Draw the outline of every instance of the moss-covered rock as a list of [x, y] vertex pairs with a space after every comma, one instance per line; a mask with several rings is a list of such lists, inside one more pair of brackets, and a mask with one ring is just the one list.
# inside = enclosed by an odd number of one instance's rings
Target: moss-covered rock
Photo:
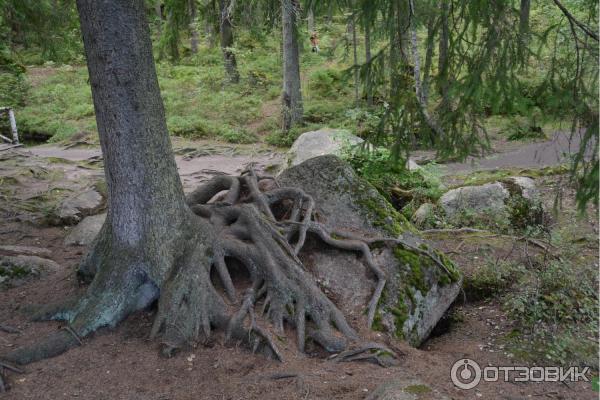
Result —
[[[370, 184], [358, 176], [350, 166], [335, 156], [328, 155], [310, 159], [299, 165], [284, 171], [277, 179], [281, 185], [301, 188], [315, 199], [317, 217], [327, 228], [373, 238], [401, 238], [406, 245], [384, 245], [383, 241], [374, 243], [371, 247], [374, 261], [386, 271], [387, 281], [373, 324], [373, 328], [407, 340], [414, 346], [420, 345], [427, 337], [459, 292], [462, 278], [458, 270], [446, 256], [432, 248], [420, 238], [414, 226], [403, 216]], [[311, 237], [300, 256], [305, 265], [313, 272], [322, 288], [347, 315], [359, 315], [363, 313], [374, 289], [375, 281], [361, 259], [355, 254], [329, 248], [316, 239]]]
[[467, 186], [453, 189], [445, 193], [439, 200], [439, 205], [444, 211], [446, 222], [454, 226], [463, 226], [491, 228], [501, 230], [506, 230], [510, 228], [523, 229], [529, 226], [547, 226], [550, 217], [545, 212], [533, 179], [523, 176], [505, 177], [498, 181], [477, 186]]

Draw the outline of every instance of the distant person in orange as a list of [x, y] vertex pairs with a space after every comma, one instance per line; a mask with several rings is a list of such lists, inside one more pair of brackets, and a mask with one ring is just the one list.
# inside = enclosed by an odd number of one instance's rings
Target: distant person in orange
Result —
[[312, 48], [312, 52], [318, 53], [319, 51], [319, 45], [318, 47], [319, 42], [318, 35], [316, 32], [312, 32], [311, 37], [310, 35], [310, 40]]

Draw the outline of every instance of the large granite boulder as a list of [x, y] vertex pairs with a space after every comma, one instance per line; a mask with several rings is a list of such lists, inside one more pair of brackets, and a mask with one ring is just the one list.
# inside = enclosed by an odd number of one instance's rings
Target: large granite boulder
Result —
[[[419, 237], [415, 228], [385, 200], [372, 185], [357, 176], [350, 166], [335, 156], [327, 155], [310, 159], [281, 173], [278, 179], [280, 185], [301, 188], [313, 197], [316, 203], [317, 218], [328, 228], [369, 237], [403, 238], [411, 249], [400, 245], [388, 246], [372, 246], [374, 261], [385, 271], [388, 278], [379, 306], [373, 327], [378, 330], [389, 332], [393, 336], [405, 339], [414, 346], [420, 345], [426, 338], [460, 291], [462, 277], [452, 263], [442, 254], [433, 249]], [[350, 319], [359, 319], [363, 313], [375, 287], [375, 279], [357, 254], [330, 248], [315, 238], [309, 237], [300, 257], [307, 268], [313, 272], [322, 288], [336, 303]]]
[[463, 225], [467, 222], [473, 223], [484, 222], [488, 223], [495, 222], [510, 224], [516, 227], [524, 227], [528, 225], [544, 225], [547, 221], [547, 216], [543, 209], [539, 194], [533, 178], [517, 176], [482, 185], [460, 187], [446, 192], [439, 200], [439, 206], [443, 209], [445, 216], [450, 223]]
[[501, 213], [505, 211], [505, 202], [509, 197], [509, 192], [502, 184], [497, 182], [487, 184], [478, 186], [469, 186], [453, 189], [447, 192], [440, 198], [439, 203], [443, 209], [447, 217], [451, 218], [460, 213], [468, 211], [478, 213], [488, 212], [491, 213]]
[[344, 147], [356, 145], [362, 143], [364, 140], [356, 136], [345, 130], [325, 128], [315, 131], [305, 132], [297, 138], [289, 150], [287, 164], [289, 166], [295, 166], [309, 159], [322, 155], [332, 154], [339, 155]]

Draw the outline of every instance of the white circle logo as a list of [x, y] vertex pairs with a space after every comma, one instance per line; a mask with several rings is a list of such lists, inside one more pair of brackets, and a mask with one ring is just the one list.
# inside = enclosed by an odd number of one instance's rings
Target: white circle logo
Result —
[[461, 389], [468, 390], [477, 386], [481, 380], [482, 372], [478, 363], [470, 359], [460, 359], [453, 364], [451, 371], [451, 379], [454, 385]]

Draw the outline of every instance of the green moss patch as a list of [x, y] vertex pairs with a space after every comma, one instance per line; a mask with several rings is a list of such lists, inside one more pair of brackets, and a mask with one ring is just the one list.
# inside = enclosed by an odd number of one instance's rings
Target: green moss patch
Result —
[[433, 390], [432, 389], [425, 385], [421, 384], [414, 384], [416, 385], [412, 385], [405, 387], [404, 392], [418, 395], [421, 394], [429, 393]]

